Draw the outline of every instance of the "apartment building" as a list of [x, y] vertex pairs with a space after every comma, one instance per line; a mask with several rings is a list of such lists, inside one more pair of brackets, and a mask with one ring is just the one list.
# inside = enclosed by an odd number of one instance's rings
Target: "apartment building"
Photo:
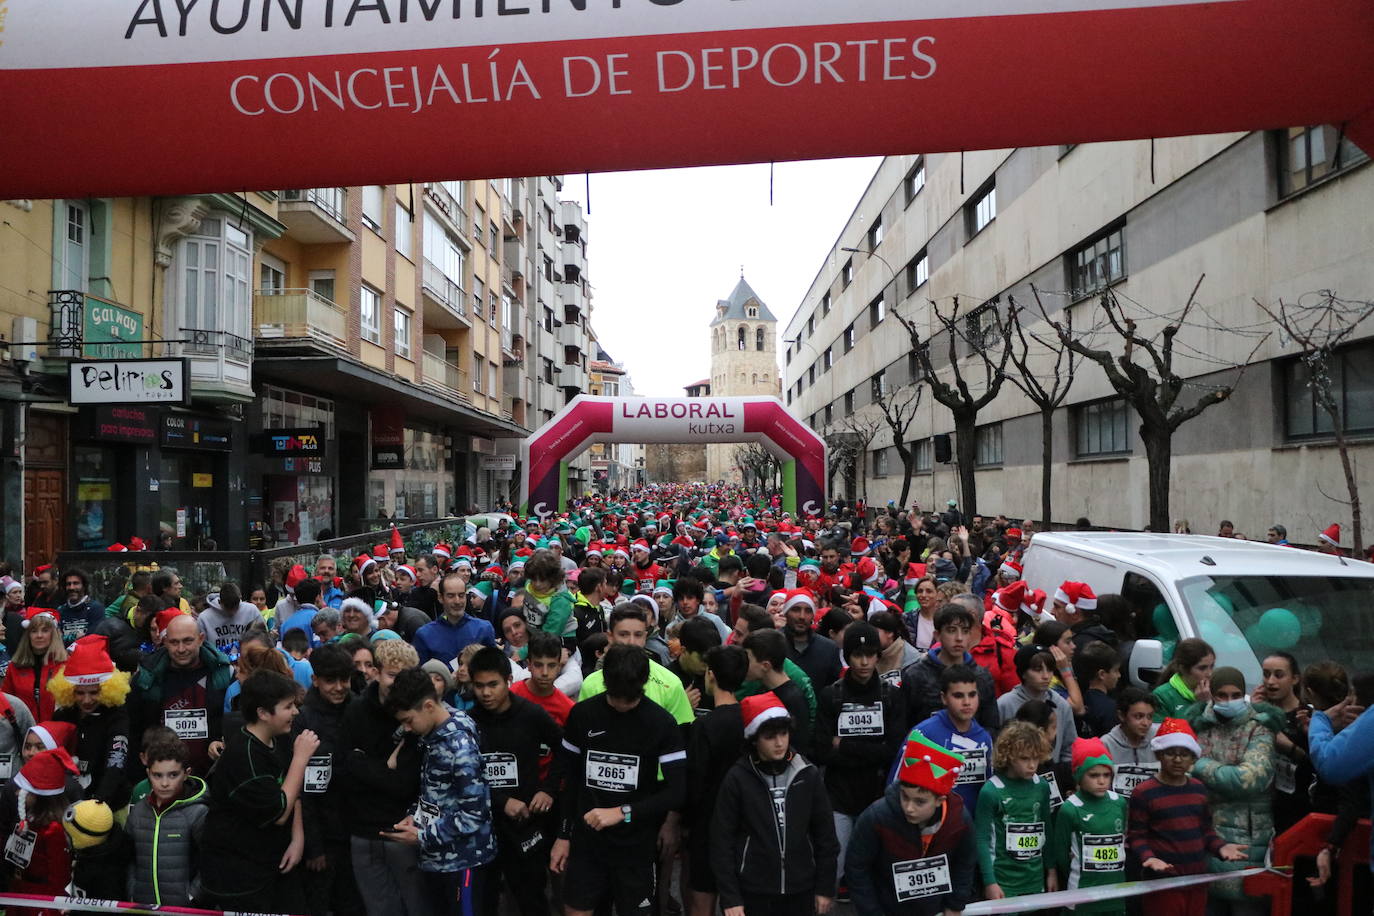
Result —
[[[612, 493], [623, 488], [642, 486], [645, 482], [646, 445], [640, 443], [595, 443], [588, 450], [592, 474], [593, 489], [603, 494]], [[632, 380], [622, 364], [615, 362], [594, 337], [590, 345], [596, 355], [589, 365], [589, 394], [596, 396], [619, 397], [637, 397]]]
[[[581, 320], [555, 346], [561, 360], [576, 348], [580, 369], [563, 388], [545, 384], [536, 355], [554, 348], [555, 329], [540, 320], [546, 298], [561, 306], [565, 215], [555, 179], [520, 178], [151, 198], [0, 202], [0, 330], [10, 330], [9, 346], [0, 351], [0, 388], [6, 460], [0, 479], [4, 542], [29, 565], [62, 549], [96, 549], [134, 537], [189, 547], [305, 542], [387, 518], [420, 519], [491, 505], [508, 494], [516, 443], [585, 383], [586, 317], [585, 225], [577, 220]], [[141, 391], [74, 397], [66, 376], [72, 359], [165, 359], [187, 378], [186, 392], [172, 402]], [[554, 285], [542, 283], [545, 256], [559, 268]], [[539, 223], [549, 205], [557, 216], [550, 236]]]
[[[1074, 331], [1119, 354], [1123, 344], [1102, 322], [1098, 295], [1109, 286], [1150, 335], [1180, 310], [1200, 277], [1199, 305], [1176, 338], [1176, 365], [1190, 382], [1182, 397], [1195, 399], [1256, 352], [1235, 395], [1179, 428], [1174, 438], [1171, 506], [1199, 532], [1225, 517], [1254, 537], [1276, 522], [1286, 524], [1294, 541], [1308, 541], [1347, 510], [1322, 495], [1344, 493], [1338, 455], [1291, 341], [1276, 333], [1255, 300], [1271, 304], [1328, 289], [1352, 299], [1374, 299], [1368, 267], [1374, 260], [1374, 173], [1367, 156], [1329, 125], [1280, 131], [885, 158], [784, 331], [784, 401], [819, 432], [843, 433], [847, 416], [872, 416], [875, 401], [891, 397], [918, 376], [909, 338], [893, 312], [915, 321], [937, 364], [948, 366], [948, 339], [932, 316], [932, 301], [947, 314], [959, 297], [963, 326], [955, 357], [964, 368], [977, 366], [970, 345], [994, 308], [1004, 314], [1011, 297], [1034, 311], [1033, 284], [1051, 317], [1072, 316]], [[1096, 524], [1141, 527], [1149, 520], [1146, 463], [1133, 410], [1116, 395], [1099, 366], [1081, 361], [1066, 402], [1054, 415], [1053, 447], [1055, 521], [1087, 516]], [[1038, 411], [1012, 384], [978, 415], [976, 462], [979, 511], [1039, 516], [1042, 437]], [[1334, 376], [1366, 490], [1374, 480], [1374, 327], [1371, 321], [1336, 356]], [[910, 499], [930, 508], [959, 495], [955, 466], [935, 459], [954, 422], [926, 390], [906, 438], [914, 451], [915, 475]], [[899, 497], [904, 471], [887, 428], [880, 428], [865, 454], [866, 467], [837, 468], [831, 492], [853, 498], [865, 481], [871, 506]], [[982, 392], [977, 371], [968, 373], [975, 395]]]

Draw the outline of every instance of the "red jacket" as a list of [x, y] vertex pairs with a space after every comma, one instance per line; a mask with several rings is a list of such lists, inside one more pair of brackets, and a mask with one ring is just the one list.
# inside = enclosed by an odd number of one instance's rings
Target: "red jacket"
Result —
[[47, 688], [48, 681], [64, 667], [62, 663], [48, 662], [38, 669], [11, 664], [0, 687], [5, 692], [17, 697], [28, 707], [36, 722], [52, 720], [55, 709], [55, 699]]
[[1017, 632], [1015, 619], [1002, 609], [994, 607], [983, 616], [983, 636], [979, 644], [971, 649], [970, 653], [978, 664], [987, 669], [992, 676], [998, 697], [1008, 692], [1021, 683], [1015, 668], [1014, 657], [1018, 647], [1016, 642]]
[[[16, 893], [57, 896], [66, 896], [66, 888], [72, 878], [72, 859], [65, 830], [60, 821], [53, 821], [35, 828], [36, 841], [28, 867], [19, 872], [9, 885], [11, 891]], [[15, 913], [32, 914], [36, 916], [59, 916], [59, 910], [32, 910], [25, 908], [13, 909]]]

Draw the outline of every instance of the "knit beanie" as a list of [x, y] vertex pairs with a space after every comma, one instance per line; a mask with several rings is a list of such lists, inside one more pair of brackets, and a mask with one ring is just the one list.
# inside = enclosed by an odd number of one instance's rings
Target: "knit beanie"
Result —
[[1226, 686], [1235, 686], [1245, 695], [1246, 689], [1245, 678], [1241, 671], [1236, 668], [1228, 666], [1214, 668], [1211, 678], [1211, 689], [1214, 695], [1219, 688]]
[[1072, 772], [1076, 782], [1081, 780], [1086, 772], [1096, 766], [1104, 765], [1114, 769], [1114, 762], [1103, 742], [1098, 738], [1077, 738], [1073, 743], [1071, 753]]

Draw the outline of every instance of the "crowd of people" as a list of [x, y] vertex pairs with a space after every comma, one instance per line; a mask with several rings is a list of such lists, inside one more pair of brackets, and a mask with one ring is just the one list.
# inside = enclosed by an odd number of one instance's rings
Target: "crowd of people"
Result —
[[[130, 567], [125, 591], [106, 608], [93, 598], [84, 572], [44, 567], [6, 585], [0, 691], [0, 822], [8, 890], [250, 912], [350, 916], [436, 916], [454, 912], [748, 915], [825, 913], [846, 899], [858, 914], [955, 914], [974, 901], [1084, 888], [1074, 913], [1123, 914], [1141, 902], [1100, 897], [1100, 889], [1132, 879], [1226, 872], [1262, 864], [1272, 838], [1314, 810], [1338, 814], [1326, 846], [1296, 882], [1319, 898], [1343, 843], [1370, 805], [1361, 779], [1374, 764], [1374, 718], [1357, 716], [1371, 679], [1325, 660], [1305, 668], [1284, 651], [1262, 658], [1262, 681], [1250, 684], [1202, 639], [1181, 639], [1152, 691], [1124, 682], [1122, 664], [1140, 608], [1071, 580], [1046, 595], [1021, 577], [1033, 526], [1004, 519], [896, 509], [792, 519], [774, 497], [724, 486], [672, 485], [579, 500], [559, 516], [511, 520], [410, 557], [398, 536], [355, 557], [320, 556], [311, 567], [278, 566], [267, 583], [230, 583], [189, 599], [175, 570]], [[1153, 893], [1143, 905], [1166, 914], [1262, 914], [1267, 905], [1231, 878]]]

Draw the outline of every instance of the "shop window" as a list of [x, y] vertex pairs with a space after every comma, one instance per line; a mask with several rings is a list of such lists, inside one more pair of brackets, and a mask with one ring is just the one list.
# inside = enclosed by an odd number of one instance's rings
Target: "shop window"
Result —
[[73, 466], [75, 478], [75, 550], [100, 550], [118, 540], [114, 491], [116, 476], [115, 457], [113, 449], [91, 446], [74, 446], [73, 451]]

